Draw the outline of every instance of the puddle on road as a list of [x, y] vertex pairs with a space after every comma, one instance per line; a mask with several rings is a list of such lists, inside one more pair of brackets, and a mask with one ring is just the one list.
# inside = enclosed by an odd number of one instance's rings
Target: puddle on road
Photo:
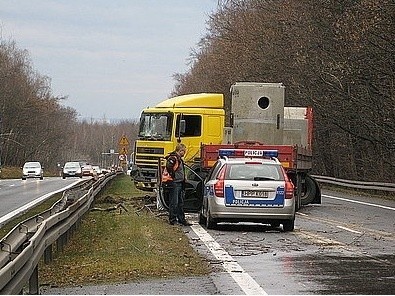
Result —
[[319, 290], [309, 291], [313, 294], [359, 294], [363, 295], [374, 294], [390, 295], [394, 294], [395, 288], [395, 255], [383, 255], [372, 257], [367, 256], [351, 257], [320, 255], [308, 255], [306, 256], [294, 256], [290, 257], [286, 256], [281, 258], [284, 264], [288, 266], [292, 265], [293, 270], [298, 270], [298, 274], [303, 277], [315, 282], [322, 288]]

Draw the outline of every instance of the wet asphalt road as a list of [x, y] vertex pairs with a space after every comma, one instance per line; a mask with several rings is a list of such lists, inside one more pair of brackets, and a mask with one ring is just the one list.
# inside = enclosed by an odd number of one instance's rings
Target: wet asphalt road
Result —
[[0, 217], [1, 217], [15, 210], [28, 203], [33, 201], [39, 197], [44, 195], [61, 189], [74, 183], [79, 180], [70, 178], [65, 180], [55, 177], [45, 177], [44, 180], [36, 179], [29, 179], [25, 180], [17, 179], [4, 179], [0, 180], [0, 200], [1, 204], [0, 211]]
[[[297, 215], [294, 233], [284, 233], [280, 229], [258, 224], [220, 224], [217, 230], [207, 230], [197, 225], [197, 215], [189, 216], [196, 224], [191, 227], [183, 227], [195, 249], [208, 259], [215, 270], [211, 275], [203, 277], [168, 279], [118, 285], [90, 287], [77, 287], [65, 289], [51, 289], [43, 287], [41, 294], [203, 294], [241, 295], [249, 291], [257, 291], [261, 294], [299, 295], [303, 294], [318, 295], [329, 294], [374, 295], [392, 295], [395, 290], [395, 201], [376, 199], [371, 197], [353, 196], [336, 192], [324, 191], [323, 204], [305, 206]], [[214, 253], [219, 247], [211, 246], [211, 250], [202, 239], [202, 233], [213, 239], [221, 248], [220, 253], [227, 253], [225, 259], [218, 259]], [[229, 261], [238, 265], [232, 270], [225, 270]], [[248, 284], [256, 284], [261, 290], [249, 290]], [[245, 284], [250, 277], [253, 282]]]

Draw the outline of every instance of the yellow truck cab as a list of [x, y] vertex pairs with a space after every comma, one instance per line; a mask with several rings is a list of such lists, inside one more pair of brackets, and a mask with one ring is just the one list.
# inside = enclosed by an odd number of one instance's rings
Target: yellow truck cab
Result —
[[134, 169], [132, 172], [132, 177], [137, 188], [142, 190], [151, 191], [157, 187], [158, 161], [174, 150], [177, 143], [181, 142], [187, 146], [187, 152], [184, 157], [185, 163], [192, 164], [200, 160], [200, 150], [201, 144], [221, 144], [223, 140], [224, 127], [225, 123], [224, 98], [223, 94], [213, 93], [200, 93], [174, 97], [161, 102], [154, 107], [143, 109], [140, 119], [140, 125], [138, 137], [135, 142], [134, 153]]

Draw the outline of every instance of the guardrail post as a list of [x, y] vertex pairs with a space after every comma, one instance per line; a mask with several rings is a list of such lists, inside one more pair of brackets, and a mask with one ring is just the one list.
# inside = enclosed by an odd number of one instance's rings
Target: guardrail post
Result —
[[81, 224], [81, 218], [78, 218], [75, 224], [76, 230], [80, 228]]
[[77, 224], [79, 219], [77, 219], [77, 221], [71, 226], [70, 230], [71, 238], [77, 230]]
[[65, 232], [65, 244], [66, 246], [69, 241], [71, 237], [71, 233], [70, 228]]
[[59, 252], [63, 252], [65, 243], [65, 233], [62, 234], [62, 236], [61, 234], [57, 240], [57, 251]]
[[39, 293], [39, 283], [38, 270], [38, 266], [36, 266], [33, 271], [33, 272], [30, 277], [29, 282], [29, 294], [32, 295], [38, 295]]
[[50, 245], [45, 249], [44, 254], [44, 263], [46, 264], [50, 263], [53, 259], [53, 253], [52, 244]]

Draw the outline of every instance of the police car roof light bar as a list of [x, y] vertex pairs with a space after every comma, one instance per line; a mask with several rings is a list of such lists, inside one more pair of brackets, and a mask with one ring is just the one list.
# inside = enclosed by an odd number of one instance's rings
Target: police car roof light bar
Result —
[[278, 150], [269, 150], [249, 149], [219, 149], [218, 152], [219, 157], [251, 157], [262, 158], [266, 157], [267, 158], [278, 157]]

